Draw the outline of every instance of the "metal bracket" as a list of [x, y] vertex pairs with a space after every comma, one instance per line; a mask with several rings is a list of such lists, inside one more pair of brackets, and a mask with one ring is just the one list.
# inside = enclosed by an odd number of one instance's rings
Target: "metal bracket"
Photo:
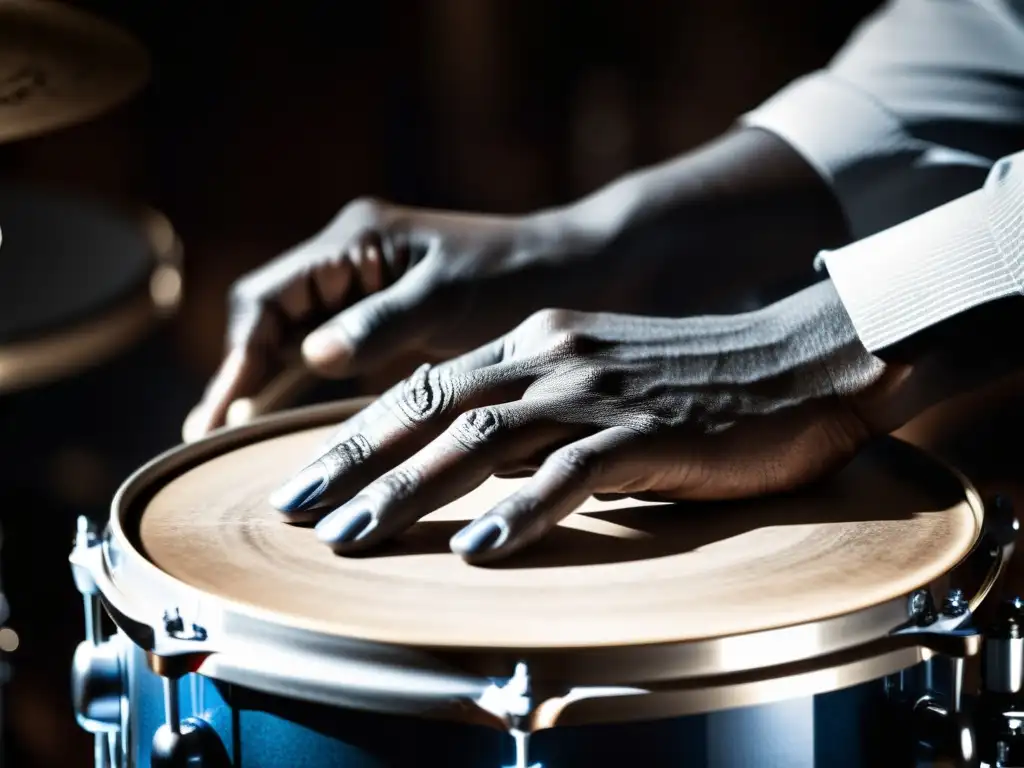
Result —
[[476, 702], [479, 707], [506, 723], [515, 745], [515, 764], [506, 768], [544, 768], [540, 763], [529, 764], [529, 732], [523, 727], [534, 706], [529, 669], [526, 663], [518, 662], [512, 676], [503, 684], [493, 684], [485, 689]]
[[105, 545], [90, 521], [81, 518], [74, 548], [69, 558], [76, 582], [86, 601], [87, 637], [99, 637], [99, 618], [102, 607], [122, 632], [136, 645], [146, 652], [151, 668], [159, 676], [176, 679], [194, 670], [214, 651], [205, 628], [194, 622], [185, 622], [178, 608], [172, 608], [151, 619], [144, 618], [153, 611], [137, 609], [113, 583], [108, 575], [104, 560]]

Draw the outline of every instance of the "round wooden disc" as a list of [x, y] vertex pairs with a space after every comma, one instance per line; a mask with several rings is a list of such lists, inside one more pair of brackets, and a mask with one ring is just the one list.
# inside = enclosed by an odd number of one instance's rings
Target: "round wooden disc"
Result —
[[408, 645], [474, 648], [560, 648], [633, 645], [715, 638], [820, 620], [892, 600], [947, 573], [971, 548], [980, 532], [980, 516], [954, 477], [907, 446], [892, 441], [862, 455], [834, 479], [793, 495], [730, 504], [657, 504], [632, 501], [588, 502], [542, 542], [506, 562], [487, 567], [472, 567], [448, 551], [448, 539], [468, 520], [485, 511], [522, 481], [493, 479], [465, 497], [427, 517], [387, 550], [356, 558], [339, 557], [317, 541], [311, 528], [288, 525], [266, 502], [267, 495], [318, 448], [331, 432], [327, 427], [285, 435], [227, 452], [174, 478], [151, 498], [138, 520], [141, 549], [159, 568], [206, 594], [278, 614], [286, 624], [355, 638]]
[[143, 47], [125, 32], [80, 10], [50, 0], [0, 0], [0, 142], [17, 140], [86, 120], [126, 99], [143, 85], [149, 74], [149, 58]]

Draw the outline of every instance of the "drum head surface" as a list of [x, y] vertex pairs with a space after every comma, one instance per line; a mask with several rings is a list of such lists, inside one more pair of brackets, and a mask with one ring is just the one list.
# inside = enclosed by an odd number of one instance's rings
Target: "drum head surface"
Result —
[[92, 319], [145, 287], [154, 266], [154, 254], [145, 233], [138, 223], [99, 206], [48, 194], [28, 188], [0, 186], [0, 344], [27, 341]]
[[356, 558], [339, 557], [317, 541], [311, 528], [288, 525], [266, 502], [267, 495], [314, 452], [331, 433], [326, 427], [273, 437], [211, 458], [167, 481], [127, 525], [135, 529], [142, 554], [167, 573], [210, 596], [278, 615], [283, 624], [355, 638], [414, 646], [522, 649], [619, 646], [716, 638], [821, 620], [890, 601], [947, 573], [968, 553], [980, 534], [980, 510], [968, 500], [964, 486], [950, 473], [905, 444], [887, 439], [864, 453], [834, 479], [792, 495], [728, 504], [661, 504], [630, 501], [588, 502], [547, 538], [506, 563], [474, 568], [449, 552], [448, 540], [466, 521], [484, 512], [522, 481], [493, 479], [462, 499], [430, 515], [387, 550]]

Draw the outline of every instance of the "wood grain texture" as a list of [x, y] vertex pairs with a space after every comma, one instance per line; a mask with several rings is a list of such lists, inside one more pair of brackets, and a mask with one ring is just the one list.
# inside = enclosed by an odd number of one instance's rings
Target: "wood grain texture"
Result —
[[448, 551], [448, 539], [467, 520], [485, 511], [522, 481], [492, 479], [462, 499], [430, 515], [387, 550], [356, 558], [341, 558], [316, 541], [312, 529], [287, 524], [265, 501], [271, 490], [300, 465], [331, 432], [327, 427], [285, 435], [233, 450], [172, 479], [152, 497], [140, 520], [140, 537], [146, 556], [172, 576], [213, 596], [280, 614], [282, 622], [339, 635], [408, 645], [480, 648], [557, 648], [629, 645], [720, 637], [817, 620], [863, 608], [899, 596], [947, 572], [970, 550], [979, 532], [979, 521], [958, 483], [930, 463], [904, 465], [885, 454], [865, 453], [831, 481], [793, 495], [730, 504], [669, 504], [589, 501], [546, 539], [510, 561], [484, 568], [469, 566]]

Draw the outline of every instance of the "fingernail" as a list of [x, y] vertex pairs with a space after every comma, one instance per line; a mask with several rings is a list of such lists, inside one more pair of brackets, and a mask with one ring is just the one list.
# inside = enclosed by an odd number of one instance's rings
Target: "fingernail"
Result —
[[315, 530], [317, 537], [321, 542], [332, 545], [343, 545], [353, 541], [366, 531], [373, 519], [371, 511], [362, 505], [357, 506], [351, 502], [340, 508], [316, 525]]
[[463, 556], [474, 556], [486, 550], [496, 548], [503, 540], [507, 531], [507, 526], [498, 518], [489, 518], [485, 517], [475, 521], [454, 535], [450, 541], [450, 548], [457, 554]]
[[284, 512], [292, 512], [301, 509], [317, 499], [327, 487], [327, 477], [322, 465], [314, 464], [299, 472], [296, 476], [272, 493], [269, 498], [269, 503], [278, 510]]
[[329, 331], [324, 330], [311, 332], [304, 340], [302, 344], [302, 352], [304, 357], [311, 362], [316, 363], [327, 361], [333, 362], [339, 359], [345, 359], [350, 356], [351, 350], [336, 334]]

